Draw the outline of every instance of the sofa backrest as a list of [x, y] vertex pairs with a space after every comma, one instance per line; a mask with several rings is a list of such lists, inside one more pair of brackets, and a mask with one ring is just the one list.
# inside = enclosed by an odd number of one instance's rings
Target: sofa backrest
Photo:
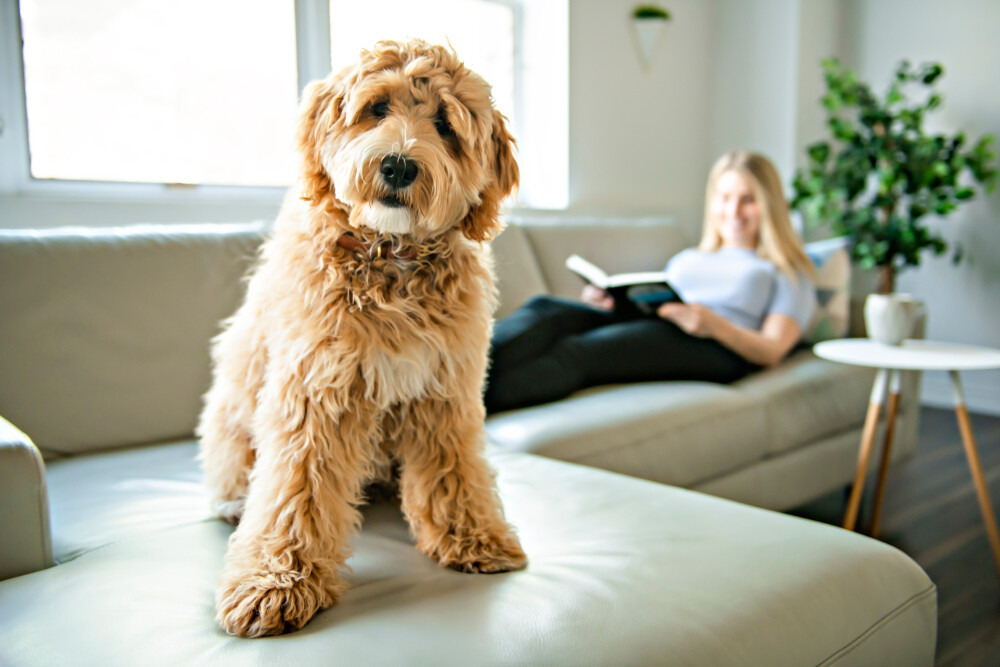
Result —
[[542, 274], [526, 232], [521, 225], [509, 222], [502, 233], [494, 239], [490, 245], [492, 251], [496, 282], [499, 291], [500, 301], [495, 315], [497, 319], [505, 317], [532, 296], [541, 293], [547, 293], [549, 289]]
[[200, 411], [200, 399], [210, 381], [209, 340], [218, 332], [220, 321], [235, 311], [245, 286], [241, 279], [254, 260], [265, 231], [263, 223], [214, 225], [147, 225], [118, 228], [31, 230], [0, 230], [0, 413], [32, 438], [47, 458], [99, 449], [183, 437], [191, 434]]
[[[266, 232], [264, 223], [241, 224], [146, 225], [112, 228], [61, 228], [45, 230], [0, 230], [0, 414], [30, 436], [47, 459], [90, 451], [188, 437], [193, 431], [210, 378], [209, 344], [223, 319], [234, 313], [243, 296], [244, 280]], [[596, 219], [563, 216], [552, 220], [514, 219], [492, 245], [501, 301], [496, 317], [504, 317], [533, 295], [546, 292], [576, 298], [582, 282], [563, 265], [568, 254], [578, 253], [611, 272], [661, 269], [669, 257], [687, 245], [679, 229], [666, 218]]]
[[[573, 298], [578, 297], [583, 285], [581, 278], [565, 267], [565, 260], [571, 254], [577, 254], [589, 260], [610, 274], [625, 272], [662, 270], [671, 256], [692, 244], [681, 228], [669, 217], [599, 218], [566, 216], [551, 218], [534, 218], [512, 217], [509, 221], [510, 225], [519, 227], [527, 237], [547, 292], [555, 295]], [[501, 298], [507, 308], [506, 298], [501, 274]]]
[[500, 302], [496, 315], [498, 319], [509, 314], [533, 295], [546, 293], [571, 298], [578, 298], [583, 285], [580, 278], [565, 267], [565, 260], [571, 254], [578, 254], [598, 265], [610, 274], [624, 272], [661, 270], [672, 255], [691, 245], [677, 225], [668, 217], [601, 218], [566, 215], [536, 218], [513, 215], [508, 218], [506, 228], [492, 243]]

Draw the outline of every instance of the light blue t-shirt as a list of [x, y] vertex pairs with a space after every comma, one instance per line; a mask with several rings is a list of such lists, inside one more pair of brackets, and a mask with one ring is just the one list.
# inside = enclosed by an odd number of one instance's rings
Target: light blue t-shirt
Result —
[[735, 324], [758, 331], [769, 314], [781, 314], [795, 319], [804, 335], [815, 308], [815, 286], [806, 274], [800, 273], [794, 283], [771, 262], [756, 255], [753, 249], [724, 247], [714, 252], [704, 252], [694, 249], [687, 249], [674, 256], [667, 264], [666, 271], [668, 280], [686, 302], [703, 304]]

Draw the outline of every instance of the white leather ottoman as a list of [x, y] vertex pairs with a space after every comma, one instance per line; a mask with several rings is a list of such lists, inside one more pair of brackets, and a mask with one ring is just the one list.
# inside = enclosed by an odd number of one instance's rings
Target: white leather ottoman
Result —
[[59, 566], [0, 582], [0, 665], [490, 665], [494, 664], [619, 665], [698, 665], [933, 664], [936, 626], [936, 590], [923, 571], [899, 550], [851, 532], [666, 486], [525, 454], [493, 453], [507, 515], [518, 530], [531, 562], [525, 571], [499, 575], [467, 575], [440, 568], [413, 548], [399, 512], [387, 504], [368, 508], [352, 561], [351, 588], [339, 605], [320, 613], [301, 631], [281, 637], [250, 640], [227, 637], [214, 622], [213, 589], [231, 528], [208, 514], [192, 441], [51, 462], [48, 467], [54, 550]]

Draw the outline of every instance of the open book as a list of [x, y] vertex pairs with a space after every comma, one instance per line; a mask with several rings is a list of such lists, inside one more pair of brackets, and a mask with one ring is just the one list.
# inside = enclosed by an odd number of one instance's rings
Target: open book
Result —
[[567, 268], [581, 276], [586, 281], [608, 292], [615, 299], [615, 312], [624, 315], [655, 315], [657, 309], [661, 304], [674, 301], [682, 302], [681, 298], [667, 280], [665, 272], [647, 272], [625, 273], [610, 275], [592, 263], [574, 253], [564, 262]]

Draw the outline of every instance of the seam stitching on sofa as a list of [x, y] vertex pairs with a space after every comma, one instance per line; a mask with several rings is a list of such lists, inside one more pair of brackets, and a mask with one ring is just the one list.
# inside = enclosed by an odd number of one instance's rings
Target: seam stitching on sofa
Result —
[[225, 521], [217, 517], [205, 517], [204, 519], [183, 522], [165, 526], [145, 532], [132, 533], [95, 546], [70, 553], [64, 558], [58, 561], [53, 554], [53, 566], [60, 566], [74, 561], [84, 556], [121, 544], [126, 543], [138, 537], [144, 537], [165, 530], [172, 530], [214, 521]]
[[928, 588], [914, 595], [903, 603], [892, 610], [876, 621], [857, 637], [849, 643], [819, 663], [819, 665], [831, 665], [843, 659], [873, 636], [881, 628], [887, 625], [914, 606], [936, 592], [936, 586], [932, 583]]

